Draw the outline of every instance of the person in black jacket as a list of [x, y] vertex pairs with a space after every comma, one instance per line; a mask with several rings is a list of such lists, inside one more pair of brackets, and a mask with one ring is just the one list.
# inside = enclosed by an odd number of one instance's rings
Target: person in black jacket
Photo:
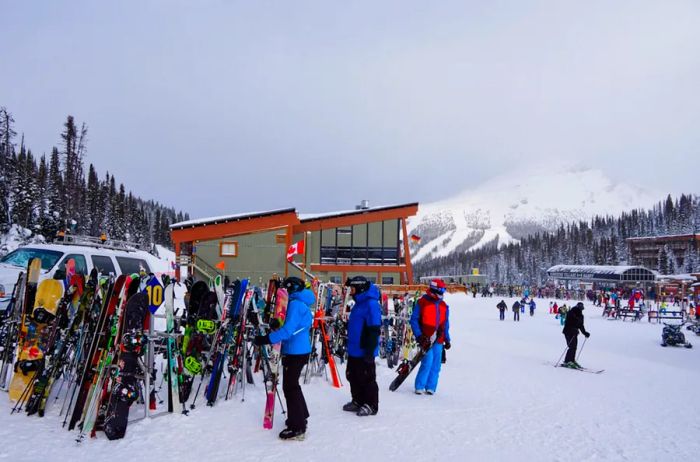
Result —
[[521, 305], [519, 301], [516, 300], [513, 305], [512, 308], [514, 315], [514, 321], [518, 321], [519, 323], [520, 317]]
[[501, 300], [497, 305], [498, 310], [499, 309], [500, 315], [500, 319], [502, 322], [505, 318], [505, 312], [507, 308], [507, 306], [504, 300]]
[[568, 348], [565, 358], [565, 362], [561, 365], [565, 367], [578, 368], [582, 367], [574, 360], [576, 359], [577, 341], [579, 329], [587, 339], [591, 334], [585, 330], [584, 323], [584, 316], [582, 312], [584, 306], [582, 302], [580, 302], [566, 314], [566, 319], [562, 333], [564, 334]]

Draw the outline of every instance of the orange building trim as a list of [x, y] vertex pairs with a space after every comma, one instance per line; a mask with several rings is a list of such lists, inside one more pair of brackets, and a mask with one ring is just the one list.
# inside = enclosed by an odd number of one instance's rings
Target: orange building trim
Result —
[[239, 217], [219, 222], [197, 223], [180, 227], [171, 228], [171, 238], [174, 243], [193, 242], [199, 240], [209, 240], [282, 228], [299, 223], [299, 220], [294, 209], [288, 209], [280, 212], [275, 212], [265, 215], [252, 215]]

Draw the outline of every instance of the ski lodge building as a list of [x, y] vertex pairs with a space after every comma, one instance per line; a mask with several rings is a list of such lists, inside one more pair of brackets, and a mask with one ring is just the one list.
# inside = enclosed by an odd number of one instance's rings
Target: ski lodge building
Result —
[[641, 288], [647, 291], [655, 287], [656, 273], [646, 268], [639, 266], [581, 265], [556, 265], [547, 269], [547, 275], [553, 279], [564, 283], [567, 288], [582, 288], [603, 289], [628, 287], [629, 288]]
[[[700, 234], [684, 234], [682, 235], [674, 235], [643, 237], [634, 237], [625, 239], [629, 249], [630, 260], [634, 264], [644, 266], [650, 268], [658, 268], [661, 272], [666, 273], [671, 272], [675, 266], [681, 273], [686, 264], [686, 259], [698, 254], [700, 251]], [[664, 260], [672, 257], [675, 261], [673, 265]]]
[[341, 283], [348, 277], [364, 275], [371, 281], [382, 284], [408, 284], [413, 282], [406, 220], [417, 213], [418, 203], [371, 207], [365, 201], [354, 210], [314, 214], [300, 214], [293, 208], [198, 219], [172, 224], [170, 228], [178, 265], [176, 270], [177, 278], [183, 265], [197, 278], [207, 280], [218, 274], [234, 279], [250, 278], [256, 284], [269, 280], [274, 273], [281, 277], [294, 276], [305, 278], [304, 273], [288, 262], [288, 252], [293, 244], [298, 248], [303, 246], [304, 251], [290, 257], [297, 264], [322, 280]]

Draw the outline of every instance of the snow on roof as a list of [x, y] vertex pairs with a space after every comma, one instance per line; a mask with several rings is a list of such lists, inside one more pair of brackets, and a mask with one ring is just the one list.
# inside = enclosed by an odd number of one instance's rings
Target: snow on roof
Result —
[[348, 210], [319, 213], [314, 213], [298, 214], [300, 221], [311, 221], [320, 219], [346, 215], [359, 214], [378, 211], [419, 205], [416, 203], [406, 203], [404, 204], [399, 204], [379, 206], [360, 209], [352, 209]]
[[279, 214], [283, 213], [296, 212], [295, 208], [287, 208], [285, 209], [280, 209], [268, 211], [250, 212], [228, 215], [214, 217], [210, 217], [180, 222], [170, 225], [171, 229], [190, 227], [213, 224], [225, 223], [231, 221], [236, 221], [249, 218], [253, 218]]
[[660, 275], [659, 274], [658, 279], [662, 280], [677, 281], [696, 281], [696, 277], [690, 274], [676, 274], [674, 275]]
[[640, 269], [651, 272], [651, 271], [646, 268], [639, 266], [627, 266], [605, 265], [555, 265], [547, 270], [547, 273], [581, 273], [598, 274], [621, 275], [630, 270], [635, 269]]
[[657, 240], [680, 239], [691, 239], [695, 237], [700, 237], [697, 233], [692, 233], [690, 234], [686, 234], [664, 235], [646, 236], [636, 237], [629, 237], [625, 239], [629, 241], [634, 240]]
[[[212, 224], [227, 223], [225, 222], [261, 217], [285, 213], [296, 213], [296, 208], [287, 208], [268, 211], [250, 212], [228, 215], [190, 220], [176, 223], [170, 225], [170, 229], [177, 229], [207, 225]], [[297, 214], [300, 221], [311, 221], [325, 218], [365, 213], [411, 206], [417, 206], [419, 203], [409, 203], [405, 204], [399, 204], [373, 207], [362, 209], [354, 209], [311, 214]]]

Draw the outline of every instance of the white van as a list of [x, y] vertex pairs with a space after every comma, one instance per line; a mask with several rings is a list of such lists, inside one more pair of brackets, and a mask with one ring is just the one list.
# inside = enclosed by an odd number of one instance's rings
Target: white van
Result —
[[148, 273], [152, 272], [148, 261], [154, 257], [144, 251], [124, 248], [120, 249], [99, 244], [91, 245], [56, 243], [52, 244], [37, 244], [21, 247], [0, 258], [0, 312], [5, 311], [11, 298], [13, 289], [16, 283], [20, 272], [26, 272], [28, 263], [32, 258], [40, 258], [42, 263], [40, 280], [52, 278], [59, 272], [65, 271], [66, 261], [74, 259], [76, 272], [87, 276], [94, 267], [100, 273], [104, 275], [114, 274], [115, 275], [137, 273], [142, 269]]

